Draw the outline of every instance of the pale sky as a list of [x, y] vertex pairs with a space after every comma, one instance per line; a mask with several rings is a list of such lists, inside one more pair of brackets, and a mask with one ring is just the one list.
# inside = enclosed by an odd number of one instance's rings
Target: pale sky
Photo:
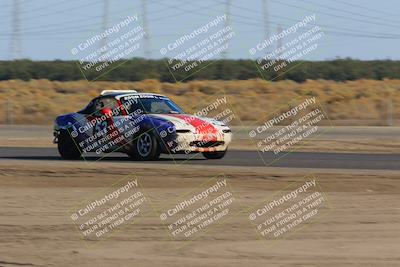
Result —
[[[227, 56], [234, 59], [243, 58], [250, 58], [249, 49], [263, 40], [268, 29], [271, 34], [290, 26], [308, 15], [316, 14], [316, 24], [321, 26], [326, 35], [320, 41], [318, 50], [307, 56], [307, 60], [324, 60], [339, 57], [350, 57], [363, 60], [380, 59], [399, 60], [400, 34], [400, 1], [394, 0], [266, 0], [268, 12], [264, 12], [263, 0], [232, 0], [230, 8], [230, 25], [237, 35], [231, 41]], [[105, 0], [19, 0], [19, 32], [21, 48], [21, 57], [36, 60], [51, 60], [55, 59], [72, 60], [79, 59], [71, 54], [70, 49], [95, 34], [102, 32], [103, 13]], [[151, 58], [161, 58], [160, 49], [184, 34], [189, 33], [219, 15], [227, 13], [226, 0], [204, 0], [200, 1], [186, 0], [147, 0], [147, 20], [143, 19], [141, 0], [109, 0], [108, 26], [117, 23], [129, 15], [137, 14], [140, 18], [141, 24], [146, 21], [149, 37], [150, 51]], [[1, 5], [0, 14], [0, 60], [11, 59], [10, 48], [12, 41], [13, 0], [0, 0]], [[134, 56], [144, 57], [144, 50], [139, 50]], [[265, 14], [269, 19], [266, 23]]]

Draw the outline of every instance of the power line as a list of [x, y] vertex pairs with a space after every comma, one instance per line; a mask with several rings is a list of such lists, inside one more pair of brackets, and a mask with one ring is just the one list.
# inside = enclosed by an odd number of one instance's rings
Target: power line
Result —
[[[337, 35], [344, 34], [348, 36], [353, 33], [357, 37], [361, 37], [365, 38], [369, 37], [374, 38], [391, 39], [395, 39], [400, 38], [400, 35], [396, 34], [377, 33], [364, 31], [358, 31], [360, 30], [354, 31], [353, 29], [342, 27], [333, 26], [325, 24], [318, 24], [318, 26], [322, 26], [328, 28], [336, 29], [341, 30], [347, 31], [349, 32], [334, 31], [328, 30], [324, 30], [324, 32], [329, 33], [333, 33]], [[241, 6], [235, 5], [231, 5], [241, 10], [245, 10], [256, 13], [264, 15], [264, 12], [257, 11]], [[235, 20], [240, 24], [244, 24], [249, 25], [253, 27], [262, 27], [259, 23], [248, 23], [243, 21]], [[282, 19], [282, 18], [291, 21], [298, 22], [298, 20], [289, 17], [273, 15], [269, 15], [270, 17], [274, 17]], [[293, 25], [286, 24], [279, 22], [275, 22], [271, 20], [267, 20], [267, 22], [276, 25], [280, 24], [283, 26], [289, 27]], [[246, 19], [250, 19], [251, 21], [255, 21], [254, 17], [250, 17], [242, 15], [237, 15], [235, 16]], [[222, 3], [221, 1], [216, 0], [217, 2]], [[214, 10], [216, 9], [211, 9]], [[317, 24], [312, 24], [315, 25]]]
[[354, 7], [362, 9], [375, 13], [379, 13], [384, 15], [391, 16], [398, 18], [400, 16], [397, 14], [389, 13], [387, 12], [375, 9], [373, 9], [363, 6], [351, 3], [346, 2], [341, 0], [335, 0], [335, 2], [338, 2], [345, 5]]
[[[357, 37], [366, 38], [387, 39], [400, 39], [400, 35], [380, 35], [376, 33], [369, 33], [365, 32], [365, 33], [352, 32], [351, 33], [345, 32], [336, 31], [328, 30], [324, 30], [325, 33], [335, 35], [344, 36]], [[238, 20], [234, 21], [237, 22], [242, 25], [245, 24], [250, 25], [253, 27], [260, 27], [261, 25], [257, 23], [248, 23], [243, 21], [239, 21]], [[248, 17], [241, 15], [236, 15], [237, 17], [248, 18], [254, 21], [254, 17]], [[201, 13], [197, 11], [195, 12], [191, 12], [193, 13], [208, 16], [207, 14]], [[289, 27], [293, 25], [283, 24], [281, 25]], [[268, 20], [271, 23], [277, 24], [272, 21]], [[179, 9], [184, 10], [186, 9], [179, 8]], [[297, 22], [299, 21], [292, 19], [291, 19]], [[220, 3], [222, 2], [220, 1], [216, 1]], [[214, 10], [216, 9], [213, 9], [209, 8], [209, 9]]]
[[[400, 35], [398, 34], [376, 33], [374, 32], [365, 31], [361, 31], [359, 30], [355, 31], [352, 29], [344, 27], [334, 26], [327, 24], [322, 24], [318, 23], [318, 26], [322, 26], [322, 27], [353, 32], [356, 34], [360, 34], [361, 33], [365, 35], [377, 36], [392, 37], [400, 37]], [[265, 13], [261, 12], [262, 11], [254, 10], [243, 6], [235, 5], [231, 5], [241, 10], [242, 11], [246, 11], [257, 14], [262, 14], [260, 15], [265, 16]], [[280, 15], [273, 15], [269, 14], [269, 17], [272, 17], [280, 19], [284, 19], [289, 21], [298, 22], [296, 19]], [[241, 15], [238, 15], [239, 17], [246, 18], [250, 19], [254, 21], [254, 17], [249, 17]], [[270, 19], [263, 23], [270, 23], [277, 24], [272, 21]], [[281, 24], [285, 26], [291, 26], [286, 24]], [[219, 1], [217, 0], [217, 2], [221, 2]], [[279, 21], [278, 24], [280, 24]]]
[[[398, 25], [386, 24], [387, 23], [371, 22], [371, 21], [354, 18], [344, 16], [330, 13], [321, 11], [318, 11], [319, 14], [323, 14], [334, 17], [354, 21], [360, 22], [368, 24], [379, 25], [385, 26], [398, 29], [399, 27]], [[311, 10], [307, 8], [305, 8], [301, 6], [285, 3], [278, 0], [270, 0], [272, 1], [280, 4], [283, 5], [300, 9], [305, 10], [311, 12], [316, 12], [313, 10]]]
[[[359, 31], [354, 33], [353, 29], [335, 27], [328, 25], [327, 26], [331, 28], [342, 29], [349, 32], [327, 30], [324, 32], [334, 35], [354, 37], [368, 38], [385, 39], [398, 39], [400, 35], [388, 34], [382, 34]], [[87, 27], [90, 25], [86, 25], [82, 26], [80, 25], [78, 26], [66, 28], [67, 31], [61, 31], [64, 29], [55, 29], [51, 31], [47, 31], [26, 32], [26, 34], [33, 34], [35, 38], [40, 36], [53, 35], [64, 35], [69, 33], [74, 34], [80, 32], [86, 32], [92, 29], [84, 29], [81, 27]], [[241, 25], [245, 24], [250, 26], [253, 28], [257, 27], [260, 28], [266, 26], [259, 23], [260, 20], [256, 20], [253, 15], [253, 17], [239, 15], [235, 17], [251, 20], [251, 22], [243, 20], [235, 19], [231, 19], [231, 15], [229, 14], [229, 23], [237, 23]], [[167, 8], [162, 10], [177, 9], [184, 10], [181, 14], [196, 14], [204, 16], [210, 17], [210, 15], [203, 12], [198, 12], [199, 9], [192, 10], [184, 9], [180, 8], [181, 5], [167, 5], [163, 4], [169, 8]], [[174, 14], [161, 17], [151, 20], [151, 22], [161, 20], [166, 18], [175, 17], [179, 15], [179, 14]], [[14, 31], [14, 26], [13, 28], [13, 32], [11, 35], [13, 38], [15, 32], [21, 33], [20, 24], [18, 20], [17, 27], [18, 31]], [[267, 22], [268, 26], [271, 24], [277, 24], [276, 22], [267, 19], [263, 22]], [[174, 35], [179, 36], [179, 34], [160, 34], [151, 36], [161, 36]], [[286, 18], [282, 16], [270, 15], [267, 17], [271, 17]], [[213, 10], [217, 10], [211, 8], [208, 6], [202, 6], [202, 10], [206, 8]], [[231, 1], [229, 1], [229, 13], [231, 6], [236, 6], [231, 4]], [[279, 23], [278, 25], [292, 26], [291, 25]], [[286, 19], [298, 22], [297, 20], [289, 18]], [[246, 7], [240, 7], [241, 10], [246, 10]], [[21, 12], [17, 12], [18, 16], [14, 16], [14, 18], [17, 18]], [[226, 9], [226, 1], [223, 1], [223, 3]], [[251, 11], [257, 13], [263, 13], [253, 10]], [[76, 29], [80, 29], [78, 31], [70, 29]], [[17, 1], [23, 1], [21, 0], [14, 0]], [[93, 25], [99, 25], [97, 24], [90, 24]], [[161, 12], [163, 11], [159, 10]]]
[[[27, 34], [32, 33], [39, 33], [44, 32], [43, 29], [46, 29], [55, 27], [55, 26], [68, 24], [69, 25], [72, 23], [86, 21], [90, 21], [90, 20], [103, 17], [103, 15], [97, 15], [99, 16], [86, 17], [81, 19], [66, 21], [51, 24], [41, 25], [43, 24], [30, 27], [23, 28], [20, 30]], [[61, 28], [61, 30], [65, 29], [69, 29], [80, 28], [90, 26], [97, 26], [101, 25], [97, 23], [95, 24], [82, 25], [72, 26], [74, 27]], [[152, 14], [161, 13], [165, 12], [165, 11], [175, 7], [176, 6], [171, 6], [171, 8], [165, 8], [157, 10], [152, 12]], [[131, 13], [131, 11], [125, 8], [120, 10], [113, 14], [120, 14]], [[40, 29], [40, 31], [36, 31], [30, 32], [26, 30], [30, 30], [34, 29]], [[153, 3], [157, 3], [155, 1], [147, 0], [147, 2]], [[0, 35], [9, 35], [11, 34], [4, 33], [0, 33]], [[56, 31], [60, 30], [60, 28], [55, 28], [57, 29], [53, 29]], [[187, 0], [183, 2], [189, 2], [192, 0]], [[168, 18], [172, 16], [167, 16]]]
[[[352, 31], [354, 30], [350, 29], [347, 28], [321, 24], [319, 24], [320, 26], [329, 27], [329, 28], [343, 30], [348, 31]], [[82, 25], [77, 26], [65, 28], [57, 29], [54, 30], [59, 32], [65, 29], [68, 30], [77, 28], [82, 29]], [[357, 31], [357, 34], [361, 32], [365, 34], [370, 34], [376, 36], [380, 36], [383, 34], [381, 33], [377, 33], [361, 31]], [[40, 26], [42, 30], [40, 31], [28, 32], [24, 32], [26, 33], [37, 34], [50, 32], [48, 31], [43, 31], [43, 27], [41, 26]], [[292, 21], [296, 21], [298, 20], [282, 16], [270, 15], [268, 16], [274, 17], [287, 19]], [[260, 13], [248, 8], [235, 5], [242, 10], [246, 10], [251, 11], [256, 13]], [[67, 23], [69, 24], [72, 22], [83, 21], [88, 19], [79, 19], [81, 20], [77, 20], [69, 22]], [[240, 17], [252, 19], [254, 22], [254, 18], [247, 17], [243, 16], [240, 16]], [[92, 24], [88, 25], [83, 26], [85, 27], [94, 25], [98, 25], [96, 24]], [[269, 21], [267, 19], [264, 23], [268, 25]], [[385, 35], [385, 37], [387, 36], [391, 37], [397, 35]], [[171, 8], [176, 8], [176, 6], [168, 6]], [[256, 24], [251, 24], [251, 26], [253, 26]], [[49, 26], [53, 26], [53, 25], [46, 25]], [[159, 11], [163, 11], [165, 10], [161, 10]], [[158, 12], [154, 12], [152, 13], [156, 13]], [[65, 22], [61, 23], [64, 24]], [[32, 26], [31, 29], [33, 29]], [[100, 16], [95, 16], [98, 17]]]
[[[75, 6], [77, 7], [72, 7], [67, 9], [63, 9], [55, 12], [56, 11], [47, 12], [38, 14], [36, 17], [25, 16], [24, 18], [29, 18], [34, 19], [39, 18], [45, 16], [49, 16], [63, 14], [67, 12], [68, 11], [77, 10], [75, 9], [80, 9], [83, 7], [91, 6], [93, 5], [97, 5], [100, 0], [96, 0], [91, 2], [90, 2], [83, 5]], [[0, 20], [1, 23], [3, 21], [8, 18], [4, 17], [3, 16], [3, 20]]]
[[[42, 6], [41, 6], [31, 9], [27, 9], [23, 11], [20, 12], [20, 14], [31, 13], [38, 10], [42, 10], [52, 8], [53, 6], [47, 4]], [[63, 1], [56, 3], [59, 5], [65, 2], [71, 2], [71, 0], [63, 0]], [[7, 18], [11, 16], [9, 16], [4, 16], [1, 18]], [[27, 0], [23, 0], [21, 1], [25, 1]]]
[[[341, 12], [353, 15], [364, 17], [366, 18], [377, 19], [381, 21], [384, 21], [392, 23], [392, 22], [397, 23], [399, 23], [400, 21], [396, 20], [392, 20], [374, 16], [363, 14], [356, 12], [341, 9], [330, 6], [325, 5], [318, 3], [313, 2], [309, 0], [299, 0], [307, 3], [307, 2], [313, 5], [321, 7], [327, 9], [331, 10], [335, 10]], [[393, 25], [391, 26], [396, 26], [397, 28], [397, 25]]]
[[[53, 35], [71, 33], [85, 32], [91, 29], [83, 29], [82, 30], [82, 26], [74, 26], [76, 27], [71, 27], [60, 29], [55, 30], [57, 31], [47, 31], [25, 32], [25, 34], [46, 35]], [[354, 37], [372, 38], [391, 39], [395, 39], [399, 38], [399, 35], [385, 35], [374, 33], [367, 32], [363, 32], [359, 31], [354, 34]], [[209, 17], [209, 14], [201, 13], [195, 10], [189, 10], [174, 6], [171, 6], [163, 4], [165, 6], [177, 9], [184, 10], [181, 14], [187, 14], [188, 12], [200, 15]], [[253, 27], [263, 27], [258, 23], [250, 23], [245, 21], [231, 20], [236, 23], [249, 25]], [[329, 31], [324, 31], [327, 33], [332, 33], [336, 35], [341, 35], [351, 36], [353, 33], [349, 32]], [[153, 21], [161, 20], [167, 18], [174, 17], [180, 14], [174, 14], [162, 17], [158, 17], [152, 20]], [[239, 17], [250, 19], [254, 21], [254, 17], [250, 17], [239, 15]], [[81, 29], [80, 31], [67, 31], [77, 28]], [[336, 27], [334, 28], [343, 29], [350, 31], [349, 29]], [[287, 24], [277, 23], [286, 26], [292, 26]], [[93, 25], [97, 26], [99, 24], [93, 24], [84, 26], [89, 26]], [[271, 23], [278, 24], [272, 21], [267, 21]], [[289, 19], [297, 22], [297, 20], [288, 18]], [[62, 30], [68, 30], [63, 32]], [[329, 25], [324, 25], [328, 27]], [[242, 9], [245, 7], [241, 7]], [[201, 7], [204, 8], [204, 6]]]
[[[103, 15], [96, 15], [98, 16], [85, 17], [80, 19], [65, 21], [54, 23], [43, 25], [44, 24], [34, 25], [30, 27], [23, 28], [20, 30], [24, 31], [28, 30], [37, 29], [51, 28], [55, 26], [69, 24], [77, 22], [88, 21], [98, 18], [103, 18]], [[118, 11], [124, 11], [122, 12], [118, 12], [115, 14], [120, 14], [130, 12], [130, 11], [125, 8], [121, 10]]]
[[[78, 26], [60, 28], [52, 30], [46, 31], [40, 30], [42, 31], [34, 31], [22, 32], [26, 35], [32, 34], [36, 36], [41, 35], [55, 35], [60, 34], [62, 35], [66, 33], [76, 33], [85, 32], [92, 29], [87, 28], [87, 29], [81, 28], [84, 27], [97, 27], [102, 25], [98, 23], [92, 23], [94, 24], [82, 25], [76, 25]], [[178, 16], [178, 15], [182, 15], [187, 14], [187, 11], [176, 14], [170, 15], [169, 15], [162, 17], [157, 17], [157, 19], [154, 19], [150, 20], [151, 22]], [[11, 36], [11, 34], [0, 34], [0, 36]], [[160, 11], [164, 11], [167, 9], [162, 9], [164, 10], [158, 10]], [[74, 29], [79, 29], [78, 31], [74, 31]], [[187, 0], [187, 2], [188, 2], [192, 0]]]

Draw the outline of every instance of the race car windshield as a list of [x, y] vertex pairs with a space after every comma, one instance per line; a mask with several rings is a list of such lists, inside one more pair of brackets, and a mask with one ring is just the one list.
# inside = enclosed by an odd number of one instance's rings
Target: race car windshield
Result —
[[158, 98], [146, 98], [126, 99], [122, 99], [123, 104], [126, 108], [129, 114], [138, 112], [139, 110], [143, 113], [152, 114], [180, 114], [184, 113], [177, 105], [167, 98], [157, 97]]

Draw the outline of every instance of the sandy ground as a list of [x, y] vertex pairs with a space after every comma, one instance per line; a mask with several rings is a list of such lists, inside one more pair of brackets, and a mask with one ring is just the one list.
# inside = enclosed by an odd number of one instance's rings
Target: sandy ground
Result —
[[[100, 162], [95, 163], [73, 162], [49, 162], [2, 160], [0, 166], [0, 266], [196, 266], [395, 266], [400, 266], [400, 172], [387, 171], [286, 169], [274, 168], [253, 168], [198, 166], [147, 165], [138, 163], [127, 164]], [[139, 178], [146, 193], [152, 201], [154, 210], [162, 210], [165, 204], [196, 188], [206, 180], [222, 173], [228, 177], [228, 182], [243, 206], [253, 206], [261, 202], [267, 197], [306, 175], [313, 173], [329, 201], [331, 211], [312, 223], [288, 236], [282, 237], [280, 242], [270, 246], [269, 241], [261, 240], [244, 212], [236, 214], [227, 222], [218, 226], [193, 241], [171, 241], [156, 212], [149, 212], [137, 223], [124, 226], [121, 230], [103, 241], [85, 242], [72, 223], [69, 211], [79, 203], [88, 199], [94, 194], [106, 188], [118, 179], [132, 174]]]

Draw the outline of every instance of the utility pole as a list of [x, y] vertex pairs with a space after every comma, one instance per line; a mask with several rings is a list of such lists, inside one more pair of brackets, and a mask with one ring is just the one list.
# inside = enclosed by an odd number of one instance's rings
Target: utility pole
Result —
[[[105, 32], [108, 26], [109, 14], [109, 0], [103, 0], [103, 12], [102, 27], [102, 31]], [[101, 47], [103, 47], [107, 45], [107, 36], [103, 38], [100, 43], [101, 45]], [[106, 50], [105, 50], [101, 52], [104, 53], [102, 54], [106, 53]]]
[[142, 0], [141, 3], [142, 11], [143, 29], [145, 33], [144, 38], [144, 44], [143, 42], [144, 48], [144, 55], [146, 59], [150, 59], [151, 55], [151, 43], [150, 36], [148, 31], [147, 14], [147, 0]]
[[13, 0], [12, 15], [12, 20], [11, 25], [12, 23], [12, 33], [10, 45], [10, 58], [12, 59], [16, 59], [20, 57], [21, 57], [22, 48], [21, 44], [20, 27], [20, 0]]

